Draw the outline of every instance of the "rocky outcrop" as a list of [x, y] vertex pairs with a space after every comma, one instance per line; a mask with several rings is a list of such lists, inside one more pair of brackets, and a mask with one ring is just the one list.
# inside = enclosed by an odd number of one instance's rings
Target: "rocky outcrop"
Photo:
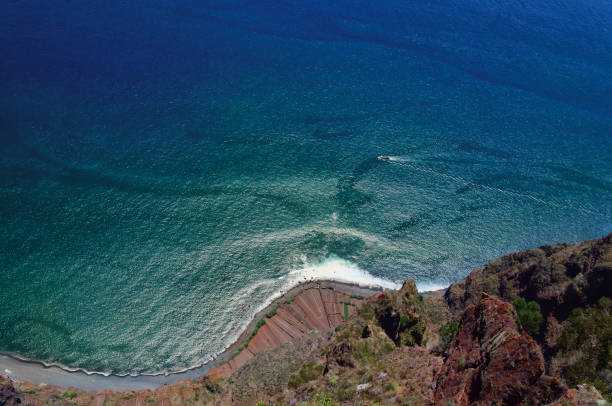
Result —
[[564, 245], [546, 246], [504, 256], [490, 263], [483, 268], [473, 271], [464, 281], [451, 285], [445, 294], [445, 298], [449, 306], [456, 314], [460, 314], [468, 305], [477, 303], [482, 292], [495, 295], [509, 301], [519, 297], [535, 301], [539, 304], [545, 316], [551, 315], [559, 320], [564, 320], [574, 308], [595, 304], [603, 296], [612, 297], [612, 233], [602, 239], [584, 242], [576, 245]]
[[22, 399], [20, 395], [15, 388], [13, 384], [9, 379], [5, 378], [0, 375], [0, 406], [13, 406], [22, 404]]
[[516, 315], [511, 304], [484, 293], [478, 304], [468, 306], [461, 320], [459, 331], [448, 352], [448, 356], [437, 376], [435, 395], [435, 403], [444, 404], [451, 400], [456, 405], [503, 403], [501, 404], [516, 404], [529, 398], [532, 404], [543, 404], [553, 401], [563, 394], [566, 389], [557, 381], [544, 375], [544, 359], [538, 344], [524, 332], [520, 331], [516, 321]]
[[403, 404], [476, 405], [507, 404], [586, 405], [612, 398], [609, 343], [612, 339], [612, 234], [601, 239], [573, 245], [549, 246], [505, 256], [472, 273], [462, 282], [453, 285], [444, 292], [419, 294], [413, 281], [406, 281], [400, 290], [366, 294], [363, 289], [329, 282], [311, 282], [294, 289], [264, 310], [226, 354], [233, 356], [198, 380], [186, 381], [149, 391], [89, 393], [6, 381], [0, 379], [0, 405], [65, 403], [142, 405], [147, 404], [181, 405], [186, 404], [218, 405], [267, 403], [274, 404]]
[[539, 327], [528, 329], [540, 345], [545, 358], [546, 373], [572, 386], [584, 383], [594, 384], [603, 395], [609, 397], [612, 392], [612, 369], [609, 362], [608, 344], [612, 333], [609, 328], [609, 299], [612, 295], [612, 234], [597, 240], [587, 241], [574, 245], [565, 244], [542, 247], [501, 257], [482, 268], [474, 271], [462, 282], [453, 285], [446, 290], [445, 299], [452, 312], [458, 317], [472, 305], [478, 303], [484, 293], [495, 295], [509, 302], [519, 298], [536, 302], [541, 310], [541, 317], [544, 321]]
[[418, 345], [422, 344], [425, 333], [425, 324], [421, 317], [422, 309], [422, 299], [417, 290], [415, 283], [411, 280], [407, 280], [399, 291], [395, 292], [385, 292], [378, 295], [371, 302], [374, 311], [378, 322], [389, 338], [397, 345]]
[[580, 384], [574, 389], [570, 389], [565, 392], [563, 396], [556, 401], [550, 404], [550, 406], [565, 406], [569, 405], [580, 406], [604, 405], [609, 403], [605, 402], [599, 392], [592, 386], [584, 384]]

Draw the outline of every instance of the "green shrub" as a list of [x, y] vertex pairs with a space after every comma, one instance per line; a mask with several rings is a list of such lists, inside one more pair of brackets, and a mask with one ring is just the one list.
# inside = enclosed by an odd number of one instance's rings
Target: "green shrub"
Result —
[[440, 339], [440, 345], [443, 351], [447, 351], [455, 337], [459, 329], [459, 325], [458, 321], [450, 321], [442, 326], [439, 331]]
[[315, 396], [315, 401], [317, 406], [333, 406], [336, 404], [333, 400], [328, 394], [324, 393], [320, 393]]
[[350, 379], [341, 379], [333, 388], [333, 397], [341, 402], [345, 402], [349, 401], [354, 400], [356, 393], [356, 385], [357, 383]]
[[466, 365], [466, 361], [464, 357], [460, 357], [458, 361], [458, 366], [459, 370], [461, 370], [465, 369]]
[[330, 374], [328, 377], [328, 381], [331, 386], [334, 386], [338, 384], [338, 376], [334, 374]]
[[406, 346], [422, 345], [423, 339], [425, 331], [425, 325], [423, 321], [418, 319], [411, 319], [403, 315], [400, 318], [399, 327], [400, 335], [400, 344]]
[[376, 314], [374, 309], [372, 305], [368, 303], [365, 303], [358, 308], [358, 314], [365, 320], [371, 320], [375, 318]]
[[317, 363], [307, 362], [302, 366], [298, 372], [290, 376], [288, 383], [289, 387], [293, 388], [297, 388], [303, 384], [311, 381], [316, 379], [323, 374], [324, 370], [324, 366]]
[[270, 309], [266, 314], [266, 318], [271, 318], [275, 316], [277, 312], [278, 307], [276, 306], [278, 305], [274, 305], [274, 306], [270, 308]]
[[562, 370], [562, 375], [570, 386], [582, 383], [588, 383], [596, 387], [608, 400], [612, 402], [612, 393], [599, 372], [609, 369], [612, 356], [612, 301], [607, 298], [602, 298], [595, 307], [584, 309], [575, 309], [564, 324], [564, 328], [558, 341], [558, 349], [562, 354], [570, 356], [580, 355], [575, 362]]
[[253, 336], [264, 324], [265, 326], [266, 321], [265, 319], [260, 319], [256, 324]]
[[73, 399], [77, 397], [77, 393], [76, 392], [71, 390], [68, 390], [64, 392], [62, 396], [66, 399]]
[[411, 319], [407, 316], [403, 314], [401, 315], [400, 316], [399, 324], [399, 328], [400, 330], [404, 330], [406, 329], [410, 326], [411, 322]]
[[384, 384], [383, 389], [386, 392], [391, 392], [395, 393], [397, 389], [397, 385], [393, 382], [388, 382]]
[[353, 354], [355, 358], [362, 362], [368, 363], [373, 361], [376, 357], [374, 353], [370, 347], [369, 342], [364, 340], [356, 343], [353, 348]]
[[26, 388], [21, 390], [22, 393], [27, 394], [33, 395], [39, 392], [38, 391], [36, 388]]
[[237, 348], [237, 352], [241, 351], [248, 346], [250, 340], [256, 335], [260, 328], [264, 326], [266, 324], [266, 320], [267, 319], [263, 318], [259, 320], [258, 320], [248, 340], [246, 340]]
[[395, 347], [391, 340], [383, 343], [382, 348], [383, 353], [386, 354], [393, 352], [395, 349]]
[[543, 317], [538, 303], [534, 301], [527, 302], [524, 298], [517, 298], [512, 302], [517, 313], [519, 323], [522, 328], [528, 332], [531, 336], [536, 337], [539, 335], [543, 321]]
[[214, 394], [218, 394], [222, 392], [222, 388], [218, 384], [207, 379], [204, 382], [204, 388], [210, 393]]

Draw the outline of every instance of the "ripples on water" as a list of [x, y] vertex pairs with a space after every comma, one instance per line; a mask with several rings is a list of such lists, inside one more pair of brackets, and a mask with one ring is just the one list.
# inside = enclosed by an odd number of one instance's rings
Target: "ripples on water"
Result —
[[253, 314], [276, 295], [305, 279], [328, 278], [392, 287], [413, 277], [421, 289], [440, 288], [464, 276], [468, 270], [506, 252], [547, 243], [593, 238], [611, 231], [612, 197], [612, 91], [611, 5], [561, 1], [544, 4], [481, 2], [276, 2], [67, 2], [45, 5], [25, 1], [10, 2], [0, 16], [0, 37], [10, 44], [3, 56], [0, 107], [0, 245], [3, 281], [0, 297], [0, 350], [95, 371], [125, 373], [172, 371], [203, 363], [227, 346]]

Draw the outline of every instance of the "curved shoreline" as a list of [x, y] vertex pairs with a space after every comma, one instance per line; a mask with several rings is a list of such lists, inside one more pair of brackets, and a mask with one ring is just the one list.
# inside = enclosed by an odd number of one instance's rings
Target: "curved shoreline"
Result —
[[319, 280], [300, 283], [280, 295], [256, 313], [236, 339], [225, 349], [209, 361], [201, 365], [179, 371], [166, 373], [129, 375], [109, 374], [81, 369], [73, 369], [55, 364], [49, 364], [42, 361], [32, 360], [9, 353], [0, 353], [0, 373], [18, 382], [27, 382], [38, 385], [43, 384], [62, 387], [72, 387], [88, 391], [97, 391], [106, 390], [121, 391], [151, 389], [181, 381], [199, 378], [207, 374], [211, 369], [219, 366], [229, 361], [237, 354], [237, 350], [246, 342], [250, 341], [259, 321], [266, 317], [268, 311], [282, 302], [292, 298], [306, 289], [314, 287], [330, 288], [349, 295], [353, 295], [364, 298], [384, 289], [374, 286], [363, 286], [351, 283]]

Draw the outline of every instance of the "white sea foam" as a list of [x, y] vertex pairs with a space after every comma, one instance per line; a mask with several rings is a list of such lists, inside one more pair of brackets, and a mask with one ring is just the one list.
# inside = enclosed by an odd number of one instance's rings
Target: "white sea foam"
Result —
[[241, 308], [241, 304], [248, 303], [259, 289], [270, 290], [266, 298], [255, 307], [249, 310], [250, 317], [244, 319], [238, 329], [229, 324], [222, 334], [226, 339], [226, 348], [238, 339], [240, 335], [251, 321], [255, 314], [263, 310], [275, 300], [293, 288], [301, 283], [312, 281], [333, 281], [347, 283], [365, 287], [392, 289], [399, 289], [401, 285], [386, 279], [376, 277], [361, 269], [357, 265], [338, 257], [332, 256], [323, 260], [311, 262], [304, 257], [302, 259], [302, 264], [291, 270], [286, 275], [276, 279], [265, 279], [244, 287], [235, 294], [235, 299], [230, 305], [230, 309], [225, 312], [240, 314], [244, 313], [246, 309]]
[[[134, 373], [116, 374], [99, 371], [92, 371], [81, 368], [73, 368], [60, 364], [35, 361], [13, 354], [4, 354], [20, 361], [42, 365], [46, 368], [56, 367], [68, 372], [80, 372], [90, 376], [117, 377], [157, 376], [162, 375], [167, 376], [184, 373], [202, 367], [225, 351], [230, 345], [236, 341], [252, 320], [254, 316], [295, 286], [308, 281], [332, 281], [352, 284], [364, 287], [391, 289], [396, 290], [401, 288], [401, 284], [382, 278], [373, 275], [351, 262], [336, 256], [332, 256], [318, 261], [309, 261], [304, 257], [302, 261], [302, 265], [297, 267], [284, 276], [277, 279], [264, 279], [244, 287], [235, 294], [235, 300], [225, 309], [227, 313], [235, 314], [250, 313], [250, 317], [243, 318], [238, 326], [228, 323], [227, 328], [221, 332], [225, 340], [225, 348], [215, 354], [210, 355], [201, 360], [198, 364], [179, 370], [154, 373]], [[248, 311], [241, 306], [249, 301], [259, 289], [272, 290], [261, 303]], [[419, 291], [428, 291], [441, 289], [446, 287], [446, 285], [425, 282], [416, 284]], [[10, 376], [12, 371], [4, 371]]]
[[[251, 302], [253, 296], [259, 296], [255, 293], [261, 289], [269, 291], [264, 300], [259, 303], [253, 308], [249, 309], [245, 315], [250, 315], [242, 319], [239, 327], [230, 323], [222, 333], [225, 338], [225, 349], [201, 361], [203, 364], [214, 359], [223, 352], [238, 339], [256, 314], [263, 310], [275, 300], [299, 284], [311, 281], [332, 281], [351, 284], [371, 288], [379, 288], [396, 290], [401, 288], [401, 284], [384, 278], [377, 277], [362, 269], [356, 264], [336, 256], [332, 256], [316, 261], [309, 261], [305, 256], [301, 258], [302, 264], [291, 270], [285, 275], [277, 279], [264, 279], [244, 287], [235, 294], [235, 299], [226, 310], [227, 313], [236, 314], [244, 314], [246, 310], [240, 305]], [[445, 288], [447, 285], [430, 282], [417, 283], [418, 291], [431, 291]]]
[[306, 281], [315, 280], [326, 280], [354, 284], [366, 287], [377, 287], [389, 289], [399, 289], [401, 285], [386, 279], [377, 277], [360, 268], [355, 264], [341, 258], [332, 256], [321, 261], [313, 262], [304, 261], [303, 266], [290, 272], [287, 278], [288, 284], [293, 285]]
[[411, 160], [405, 157], [397, 156], [389, 156], [388, 159], [389, 161], [398, 162], [411, 162]]
[[380, 156], [378, 156], [377, 159], [382, 161], [401, 162], [410, 162], [410, 159], [406, 158], [407, 157], [382, 155]]
[[420, 292], [426, 292], [439, 290], [447, 288], [450, 284], [444, 284], [432, 282], [416, 282], [417, 290]]
[[[286, 281], [285, 290], [291, 288], [302, 282], [316, 280], [320, 280], [333, 281], [358, 285], [365, 287], [371, 287], [397, 290], [401, 288], [401, 284], [384, 278], [377, 277], [362, 269], [357, 265], [349, 261], [335, 256], [331, 256], [321, 261], [310, 262], [303, 259], [303, 266], [291, 271], [288, 275]], [[439, 290], [447, 288], [449, 284], [432, 281], [417, 281], [416, 284], [418, 291], [422, 292]]]

